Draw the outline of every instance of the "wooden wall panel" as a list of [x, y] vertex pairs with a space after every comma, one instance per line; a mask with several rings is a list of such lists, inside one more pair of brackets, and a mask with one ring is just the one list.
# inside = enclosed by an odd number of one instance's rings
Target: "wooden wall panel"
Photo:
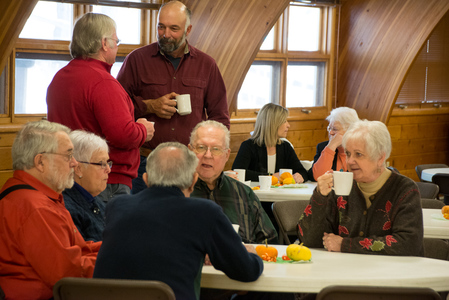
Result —
[[406, 0], [342, 0], [337, 83], [338, 81], [337, 98], [337, 106], [348, 106], [356, 109], [360, 117], [372, 120], [388, 121], [396, 99], [407, 72], [416, 56], [427, 38], [440, 20], [449, 9], [449, 0], [430, 0], [426, 1]]

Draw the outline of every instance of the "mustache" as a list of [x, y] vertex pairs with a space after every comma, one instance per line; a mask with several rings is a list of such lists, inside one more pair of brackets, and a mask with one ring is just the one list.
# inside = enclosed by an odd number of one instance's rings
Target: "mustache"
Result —
[[174, 43], [176, 42], [175, 39], [169, 38], [165, 38], [163, 37], [159, 39], [159, 42], [162, 43], [166, 44], [169, 43]]

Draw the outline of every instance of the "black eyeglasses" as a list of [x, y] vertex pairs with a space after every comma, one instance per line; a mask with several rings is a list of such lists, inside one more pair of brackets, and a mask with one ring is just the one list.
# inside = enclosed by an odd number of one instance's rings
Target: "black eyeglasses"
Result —
[[113, 163], [112, 161], [104, 162], [102, 161], [98, 163], [91, 162], [79, 161], [77, 162], [81, 163], [95, 165], [101, 166], [102, 169], [106, 169], [107, 166], [109, 166], [109, 168], [112, 168]]
[[67, 159], [66, 160], [70, 162], [71, 161], [73, 157], [73, 153], [64, 154], [60, 153], [46, 152], [42, 152], [38, 154], [50, 154], [63, 156]]

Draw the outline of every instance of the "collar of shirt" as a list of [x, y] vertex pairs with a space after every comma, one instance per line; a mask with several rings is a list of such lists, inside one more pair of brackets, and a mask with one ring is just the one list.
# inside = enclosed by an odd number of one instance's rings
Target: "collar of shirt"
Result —
[[73, 60], [76, 60], [86, 61], [88, 62], [96, 65], [100, 67], [105, 69], [109, 74], [113, 65], [111, 64], [109, 64], [100, 60], [92, 58], [86, 58], [86, 59], [79, 57], [78, 57]]
[[62, 194], [59, 194], [48, 186], [30, 174], [22, 170], [18, 170], [14, 171], [13, 177], [20, 180], [29, 185], [33, 187], [44, 194], [49, 198], [54, 201], [62, 202], [63, 198]]
[[79, 184], [75, 182], [74, 185], [74, 186], [80, 193], [88, 203], [93, 203], [94, 201], [94, 197], [86, 190], [80, 185]]

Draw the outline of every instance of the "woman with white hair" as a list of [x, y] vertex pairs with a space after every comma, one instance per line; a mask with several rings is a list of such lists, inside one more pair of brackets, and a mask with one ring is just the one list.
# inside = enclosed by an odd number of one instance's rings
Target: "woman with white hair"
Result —
[[109, 161], [108, 146], [104, 139], [92, 133], [80, 130], [76, 130], [69, 134], [71, 140], [74, 146], [74, 157], [79, 162], [74, 172], [75, 182], [72, 188], [63, 191], [65, 205], [79, 231], [85, 240], [101, 241], [105, 223], [105, 203], [100, 199], [96, 197], [106, 189], [109, 174], [111, 171], [112, 161]]
[[354, 180], [350, 194], [346, 196], [337, 196], [333, 190], [333, 171], [329, 171], [318, 178], [316, 187], [308, 205], [298, 223], [298, 237], [306, 246], [315, 248], [324, 246], [328, 251], [386, 255], [423, 256], [423, 232], [422, 213], [420, 195], [416, 184], [409, 178], [387, 169], [385, 163], [391, 152], [391, 139], [387, 127], [382, 122], [362, 120], [353, 124], [344, 135], [342, 143], [346, 153], [348, 171], [353, 172]]
[[308, 174], [309, 180], [315, 181], [328, 170], [341, 170], [346, 171], [346, 155], [342, 146], [342, 142], [343, 136], [350, 125], [359, 120], [357, 113], [354, 109], [346, 107], [340, 107], [332, 110], [330, 114], [326, 119], [329, 123], [327, 129], [329, 136], [329, 140], [318, 144], [317, 149], [312, 168], [309, 169]]
[[258, 114], [253, 135], [247, 140], [242, 143], [231, 168], [236, 169], [246, 169], [246, 180], [259, 181], [258, 176], [271, 174], [279, 178], [279, 170], [283, 168], [293, 169], [293, 178], [298, 184], [308, 180], [307, 172], [298, 158], [293, 148], [289, 142], [285, 140], [290, 126], [287, 120], [289, 110], [277, 104], [269, 103], [262, 107]]

